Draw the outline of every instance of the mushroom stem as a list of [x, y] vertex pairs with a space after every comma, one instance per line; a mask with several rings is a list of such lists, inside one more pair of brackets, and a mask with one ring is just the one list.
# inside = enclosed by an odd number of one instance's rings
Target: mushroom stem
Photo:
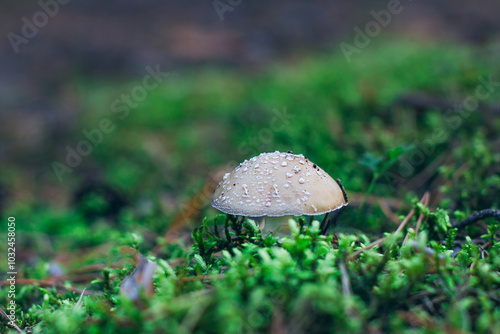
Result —
[[263, 235], [272, 232], [273, 236], [282, 237], [289, 236], [291, 231], [288, 222], [293, 216], [282, 216], [280, 217], [263, 217], [264, 224], [260, 226], [263, 234]]

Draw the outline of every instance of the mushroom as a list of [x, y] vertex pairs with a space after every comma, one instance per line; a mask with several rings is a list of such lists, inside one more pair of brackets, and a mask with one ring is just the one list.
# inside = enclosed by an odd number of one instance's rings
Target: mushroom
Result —
[[[276, 235], [282, 236], [289, 233], [288, 219], [292, 216], [313, 216], [327, 214], [322, 224], [322, 232], [325, 233], [332, 221], [336, 219], [342, 208], [348, 205], [348, 199], [340, 180], [335, 180], [322, 169], [301, 154], [296, 155], [291, 152], [283, 153], [277, 151], [272, 153], [264, 153], [243, 162], [231, 172], [224, 175], [223, 179], [215, 190], [212, 203], [213, 207], [227, 214], [250, 217], [260, 222], [260, 226], [263, 231], [269, 231]], [[328, 214], [335, 211], [334, 217]]]

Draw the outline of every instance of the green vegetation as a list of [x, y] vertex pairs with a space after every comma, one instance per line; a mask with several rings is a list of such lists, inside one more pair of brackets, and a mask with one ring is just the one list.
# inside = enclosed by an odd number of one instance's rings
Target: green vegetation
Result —
[[[96, 128], [103, 117], [110, 118], [116, 127], [60, 184], [52, 170], [41, 178], [71, 195], [90, 173], [100, 175], [99, 182], [124, 198], [118, 206], [102, 188], [80, 196], [74, 205], [62, 208], [44, 200], [15, 200], [3, 213], [17, 218], [17, 270], [16, 313], [18, 326], [34, 333], [293, 333], [500, 333], [500, 245], [496, 218], [485, 218], [464, 228], [454, 228], [457, 222], [480, 210], [500, 208], [500, 117], [494, 104], [500, 97], [498, 57], [453, 45], [384, 41], [367, 48], [348, 65], [339, 53], [276, 66], [256, 75], [225, 68], [173, 73], [162, 87], [152, 90], [122, 120], [110, 107], [115, 99], [141, 82], [121, 83], [79, 79], [74, 82], [85, 115], [75, 133], [75, 142], [82, 139], [81, 130]], [[194, 209], [186, 205], [221, 166], [233, 165], [262, 152], [275, 150], [301, 152], [333, 176], [340, 178], [352, 201], [340, 217], [341, 224], [327, 236], [319, 235], [320, 218], [290, 220], [292, 235], [281, 240], [262, 234], [253, 221], [221, 214], [208, 206], [209, 198], [202, 195]], [[22, 167], [5, 165], [1, 181], [15, 188], [25, 176]], [[183, 229], [172, 242], [163, 237], [180, 215]], [[7, 289], [1, 288], [0, 306], [8, 305]], [[399, 233], [394, 232], [405, 218], [405, 225]], [[372, 248], [366, 247], [378, 239], [379, 243]], [[2, 316], [0, 326], [8, 324]]]

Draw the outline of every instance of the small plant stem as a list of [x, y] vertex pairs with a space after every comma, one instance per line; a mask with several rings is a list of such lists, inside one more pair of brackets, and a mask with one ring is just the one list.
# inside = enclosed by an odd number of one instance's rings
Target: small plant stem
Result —
[[[424, 215], [421, 213], [419, 216], [416, 226], [415, 231], [415, 235], [417, 235], [420, 228], [422, 222], [424, 218]], [[429, 192], [425, 192], [420, 202], [424, 204], [426, 207], [428, 204], [430, 199], [430, 195]], [[409, 237], [409, 232], [408, 232], [405, 237], [403, 244], [403, 246], [405, 245]]]
[[342, 288], [343, 295], [348, 298], [352, 293], [351, 285], [348, 274], [347, 269], [343, 261], [339, 261], [338, 266], [339, 264], [339, 269], [341, 274]]
[[[421, 224], [423, 220], [424, 216], [421, 214], [419, 217], [415, 230], [416, 235], [418, 234]], [[428, 192], [427, 195], [428, 193], [427, 202], [426, 200], [425, 205], [428, 205], [430, 198], [430, 196]]]

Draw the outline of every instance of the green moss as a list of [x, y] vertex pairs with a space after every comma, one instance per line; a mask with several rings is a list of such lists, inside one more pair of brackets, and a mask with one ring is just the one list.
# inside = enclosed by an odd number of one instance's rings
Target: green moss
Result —
[[[447, 333], [458, 330], [482, 333], [500, 332], [500, 296], [498, 224], [492, 219], [458, 230], [451, 224], [478, 210], [499, 207], [500, 161], [498, 135], [500, 123], [483, 108], [465, 119], [456, 127], [450, 124], [439, 106], [423, 109], [392, 103], [403, 94], [415, 91], [459, 102], [474, 94], [481, 77], [497, 74], [495, 64], [477, 51], [456, 46], [382, 40], [366, 49], [348, 65], [340, 53], [313, 57], [296, 64], [280, 64], [252, 76], [236, 70], [211, 69], [173, 73], [161, 88], [153, 90], [123, 120], [110, 109], [114, 100], [141, 82], [141, 78], [124, 82], [95, 82], [88, 79], [78, 84], [84, 115], [80, 130], [95, 128], [103, 117], [111, 118], [115, 127], [64, 183], [72, 190], [84, 178], [86, 167], [98, 167], [103, 182], [126, 198], [125, 207], [110, 215], [112, 208], [104, 196], [92, 192], [73, 207], [54, 208], [30, 197], [13, 203], [6, 212], [17, 218], [18, 248], [24, 257], [18, 259], [19, 277], [45, 282], [53, 276], [55, 262], [66, 275], [59, 286], [19, 284], [17, 288], [17, 325], [31, 328], [33, 333], [262, 333], [274, 331], [324, 333]], [[291, 221], [292, 236], [281, 240], [261, 233], [253, 221], [220, 214], [203, 206], [190, 228], [192, 241], [182, 237], [166, 245], [163, 237], [185, 200], [198, 192], [211, 172], [230, 161], [238, 163], [260, 152], [275, 150], [301, 152], [343, 183], [352, 200], [340, 219], [335, 235], [319, 235], [319, 217], [311, 223], [302, 217]], [[156, 293], [148, 294], [137, 278], [138, 295], [135, 299], [120, 290], [122, 282], [132, 275], [139, 260], [137, 252], [158, 263], [151, 279]], [[363, 201], [357, 193], [375, 195], [400, 204], [391, 206], [395, 217], [404, 218], [412, 208], [415, 212], [402, 232], [394, 236], [395, 226], [375, 202]], [[6, 166], [9, 187], [24, 180], [22, 171]], [[483, 107], [499, 99], [499, 90], [480, 103]], [[427, 206], [417, 201], [427, 189], [431, 195]], [[385, 235], [387, 239], [369, 250], [364, 247]], [[7, 290], [0, 290], [0, 305], [7, 305]], [[78, 302], [83, 288], [96, 293]], [[436, 130], [441, 130], [440, 139], [431, 141]], [[159, 242], [161, 246], [156, 254], [151, 251]], [[417, 234], [416, 227], [419, 216], [422, 223]], [[0, 326], [6, 326], [6, 319], [0, 319]]]

